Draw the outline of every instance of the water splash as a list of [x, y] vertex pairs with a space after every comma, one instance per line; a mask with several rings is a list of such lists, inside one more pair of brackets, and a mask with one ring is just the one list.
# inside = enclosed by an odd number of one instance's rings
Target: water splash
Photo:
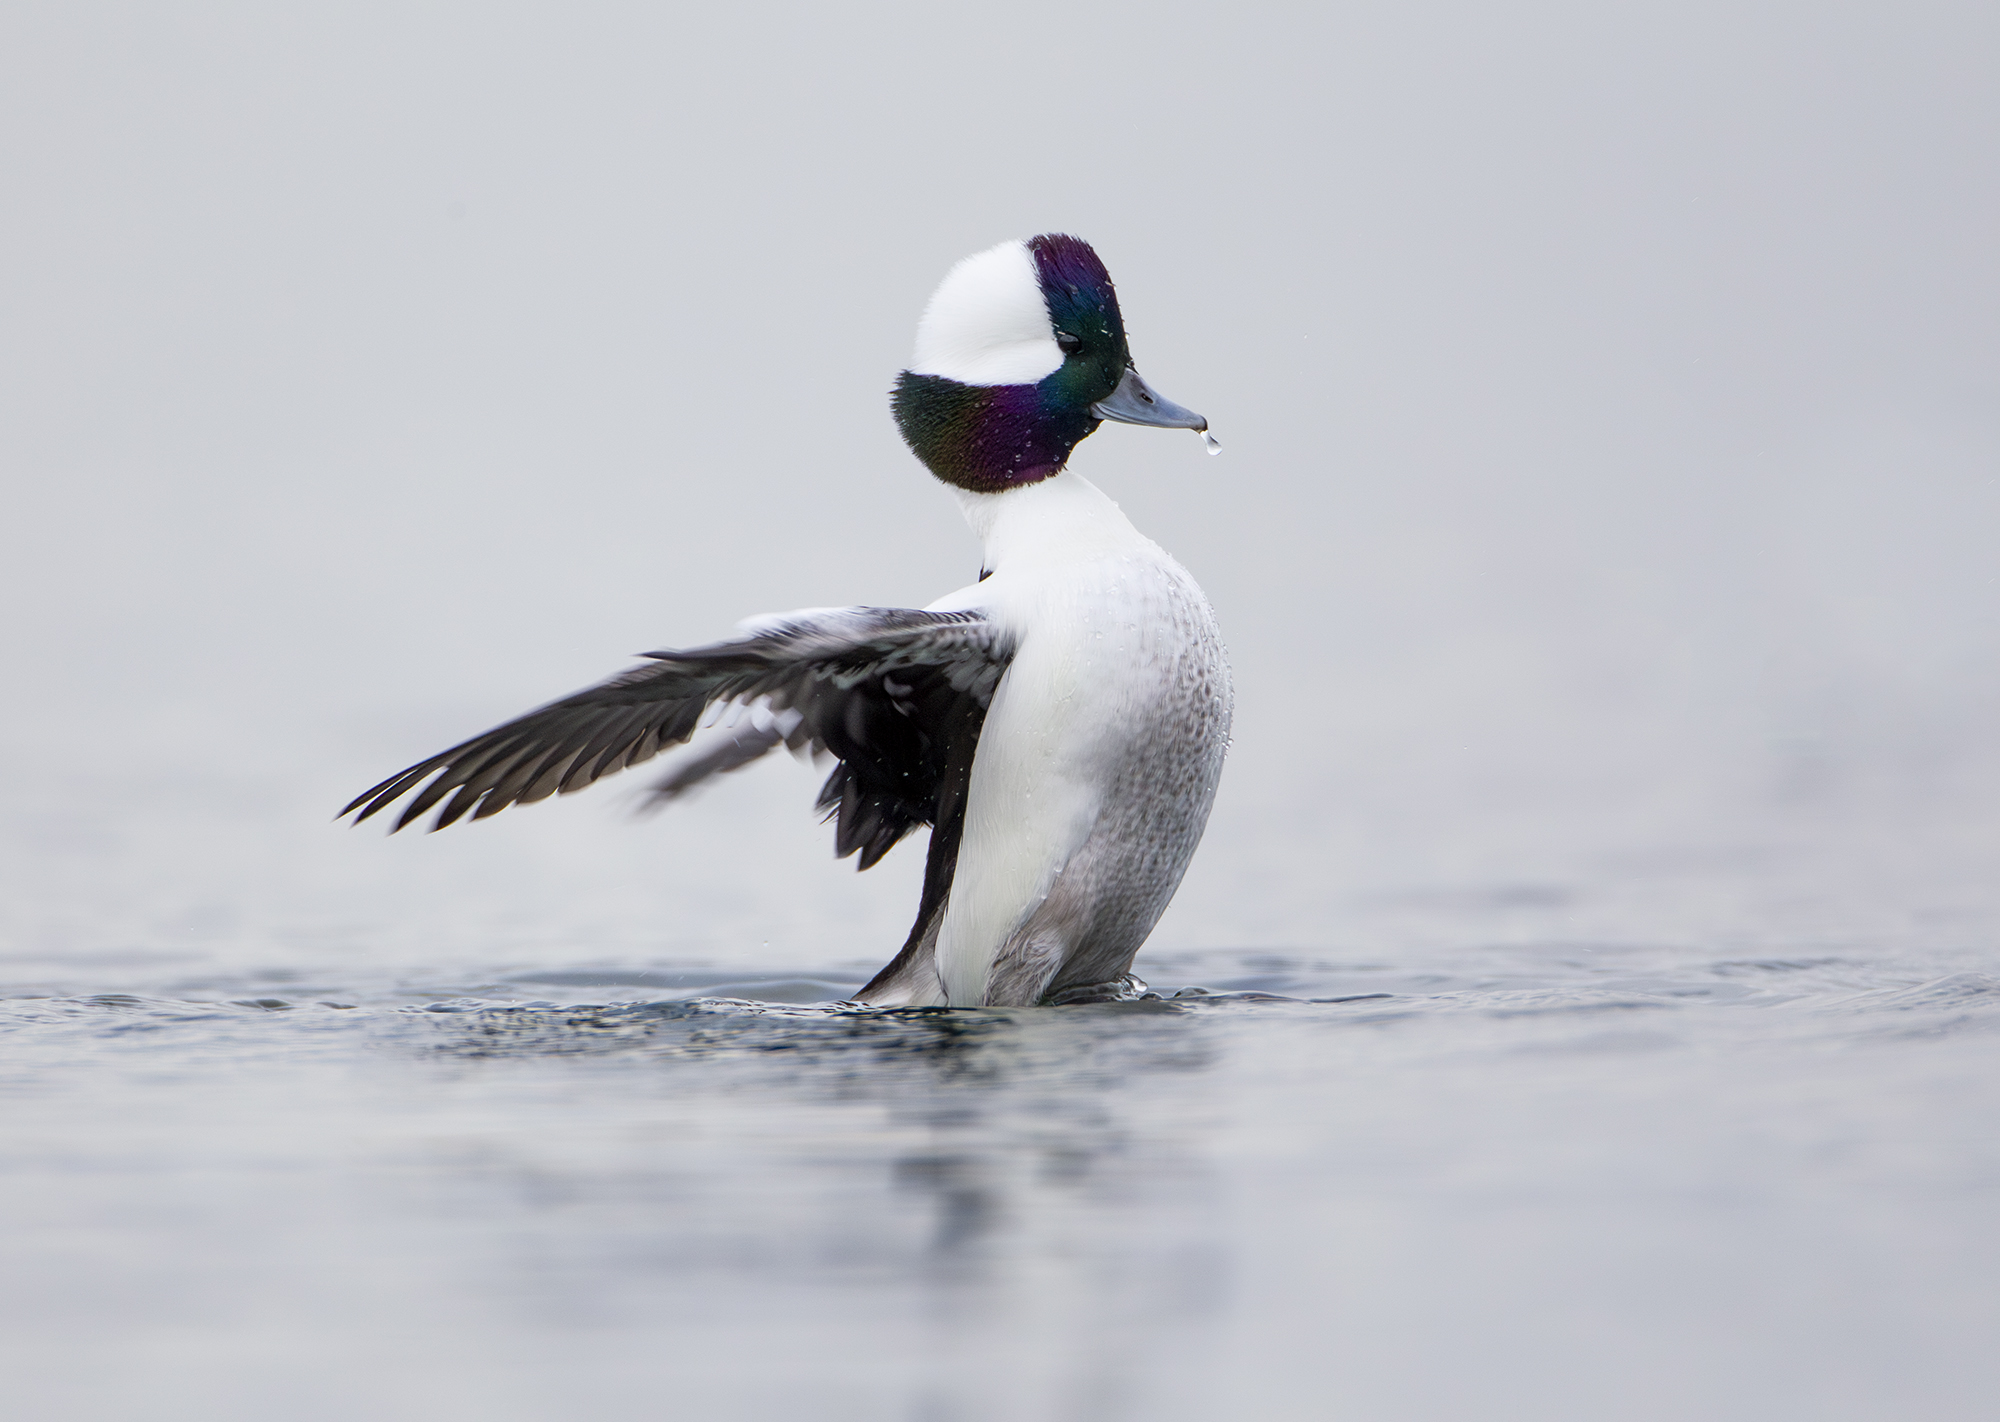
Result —
[[1208, 454], [1212, 456], [1221, 453], [1221, 447], [1220, 443], [1213, 434], [1206, 430], [1201, 430], [1199, 433]]

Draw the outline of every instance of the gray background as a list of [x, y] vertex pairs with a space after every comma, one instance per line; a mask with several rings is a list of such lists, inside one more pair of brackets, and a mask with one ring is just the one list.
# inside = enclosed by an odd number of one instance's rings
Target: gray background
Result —
[[1060, 228], [1092, 239], [1119, 280], [1142, 370], [1213, 421], [1227, 451], [1211, 462], [1185, 437], [1111, 428], [1076, 463], [1197, 574], [1219, 608], [1241, 687], [1237, 743], [1208, 844], [1157, 943], [1221, 946], [1322, 940], [1355, 895], [1463, 877], [1564, 878], [1610, 846], [1727, 838], [1748, 822], [1916, 822], [1991, 814], [1999, 699], [1995, 23], [1983, 5], [1119, 7], [135, 7], [10, 5], [0, 48], [5, 234], [0, 296], [7, 763], [28, 883], [5, 909], [37, 941], [98, 935], [115, 899], [125, 935], [323, 933], [337, 905], [367, 934], [478, 921], [543, 943], [577, 931], [672, 950], [869, 958], [901, 932], [918, 856], [859, 879], [828, 867], [806, 774], [779, 766], [635, 831], [610, 789], [415, 846], [325, 827], [334, 805], [399, 764], [622, 666], [633, 651], [714, 639], [746, 613], [834, 603], [920, 604], [970, 578], [977, 553], [946, 497], [900, 448], [883, 400], [927, 293], [953, 259], [1004, 237]]

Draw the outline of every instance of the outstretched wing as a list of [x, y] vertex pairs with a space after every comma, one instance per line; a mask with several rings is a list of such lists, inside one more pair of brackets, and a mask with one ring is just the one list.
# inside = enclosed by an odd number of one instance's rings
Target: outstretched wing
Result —
[[648, 654], [649, 663], [541, 708], [416, 764], [364, 792], [341, 811], [363, 821], [415, 791], [392, 828], [398, 831], [443, 802], [432, 829], [581, 788], [689, 739], [711, 704], [757, 705], [760, 712], [727, 743], [681, 767], [654, 789], [655, 800], [671, 799], [704, 778], [746, 763], [781, 743], [827, 750], [840, 761], [821, 793], [820, 808], [839, 818], [837, 846], [842, 856], [860, 851], [866, 869], [918, 825], [936, 822], [956, 743], [962, 759], [1013, 653], [1007, 637], [977, 612], [940, 613], [903, 609], [849, 608], [794, 613], [764, 620], [742, 638], [705, 647]]

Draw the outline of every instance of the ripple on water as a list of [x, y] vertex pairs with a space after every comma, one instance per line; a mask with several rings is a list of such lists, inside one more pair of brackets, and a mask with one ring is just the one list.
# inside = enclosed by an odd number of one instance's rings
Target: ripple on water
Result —
[[[1187, 987], [1115, 1001], [1033, 1009], [880, 1009], [827, 998], [842, 980], [834, 976], [734, 974], [663, 968], [649, 971], [655, 988], [691, 994], [697, 982], [750, 991], [603, 1001], [500, 998], [465, 993], [416, 1003], [244, 996], [197, 1000], [126, 992], [0, 1002], [0, 1025], [20, 1032], [55, 1031], [75, 1041], [157, 1038], [163, 1051], [173, 1039], [208, 1038], [211, 1049], [225, 1049], [225, 1038], [247, 1054], [282, 1053], [297, 1033], [360, 1032], [373, 1042], [461, 1060], [634, 1055], [681, 1060], [783, 1056], [803, 1069], [888, 1062], [1005, 1043], [1021, 1067], [1050, 1054], [1073, 1069], [1077, 1055], [1126, 1056], [1131, 1069], [1157, 1048], [1161, 1034], [1200, 1037], [1204, 1023], [1261, 1023], [1264, 1032], [1310, 1023], [1429, 1024], [1440, 1033], [1451, 1020], [1540, 1021], [1573, 1036], [1565, 1051], [1630, 1051], [1633, 1039], [1587, 1025], [1610, 1016], [1667, 1014], [1690, 1032], [1747, 1029], [1773, 1009], [1783, 1009], [1785, 1033], [1944, 1033], [2000, 1027], [2000, 978], [1972, 971], [1854, 991], [1857, 965], [1848, 958], [1714, 961], [1695, 972], [1726, 981], [1747, 976], [1797, 980], [1822, 973], [1818, 990], [1771, 995], [1706, 993], [1691, 979], [1471, 987], [1306, 997], [1251, 988]], [[626, 969], [510, 972], [504, 982], [574, 988], [631, 984], [643, 975]], [[1265, 958], [1260, 977], [1303, 981], [1311, 975]], [[795, 1000], [809, 990], [822, 1000]]]

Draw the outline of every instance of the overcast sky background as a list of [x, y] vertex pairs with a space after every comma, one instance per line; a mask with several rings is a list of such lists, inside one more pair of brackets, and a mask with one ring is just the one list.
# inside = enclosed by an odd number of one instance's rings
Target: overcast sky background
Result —
[[1171, 945], [1313, 944], [1352, 931], [1351, 905], [1416, 887], [1586, 878], [1613, 851], [1739, 843], [1829, 821], [1970, 843], [2000, 819], [2000, 276], [2000, 13], [1987, 4], [799, 7], [14, 4], [0, 18], [0, 572], [11, 939], [69, 950], [169, 941], [313, 944], [402, 955], [456, 936], [516, 951], [880, 959], [906, 926], [922, 857], [909, 849], [857, 882], [807, 813], [816, 778], [777, 764], [635, 829], [613, 788], [426, 840], [330, 827], [338, 803], [404, 763], [622, 667], [634, 651], [713, 640], [746, 614], [826, 603], [923, 604], [977, 571], [957, 510], [900, 446], [885, 403], [926, 295], [954, 259], [1006, 237], [1066, 229], [1092, 240], [1117, 278], [1139, 367], [1160, 390], [1211, 418], [1223, 457], [1178, 434], [1108, 427], [1074, 461], [1198, 576], [1217, 605], [1238, 674], [1237, 742], [1207, 846], [1157, 941]]

